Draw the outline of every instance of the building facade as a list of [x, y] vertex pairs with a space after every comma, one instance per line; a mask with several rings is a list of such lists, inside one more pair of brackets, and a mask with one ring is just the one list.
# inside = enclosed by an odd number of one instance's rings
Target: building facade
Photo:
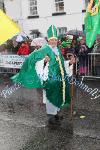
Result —
[[0, 0], [0, 10], [1, 8], [4, 12], [4, 0]]
[[46, 34], [48, 27], [52, 24], [53, 24], [57, 27], [58, 31], [58, 34], [64, 34], [69, 30], [76, 29], [81, 31], [84, 23], [85, 5], [85, 0], [4, 0], [4, 1], [6, 12], [9, 16], [11, 16], [14, 21], [18, 22], [24, 32], [29, 36], [34, 38], [40, 36], [46, 36]]

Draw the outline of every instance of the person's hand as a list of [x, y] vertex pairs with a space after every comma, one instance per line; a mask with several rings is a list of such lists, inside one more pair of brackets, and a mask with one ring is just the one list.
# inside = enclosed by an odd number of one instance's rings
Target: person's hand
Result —
[[50, 60], [49, 56], [45, 56], [45, 60], [43, 61], [48, 62], [50, 61]]

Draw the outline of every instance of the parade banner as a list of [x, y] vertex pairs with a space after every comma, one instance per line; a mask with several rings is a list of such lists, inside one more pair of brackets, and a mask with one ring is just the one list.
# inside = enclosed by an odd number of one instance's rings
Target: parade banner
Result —
[[7, 68], [15, 68], [20, 69], [23, 63], [27, 57], [28, 56], [11, 55], [0, 55], [0, 67]]

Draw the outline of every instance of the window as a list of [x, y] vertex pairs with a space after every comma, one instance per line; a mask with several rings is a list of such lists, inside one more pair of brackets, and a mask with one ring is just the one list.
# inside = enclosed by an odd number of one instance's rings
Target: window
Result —
[[30, 6], [30, 14], [31, 16], [35, 16], [38, 15], [37, 8], [37, 0], [29, 0], [30, 4], [29, 2]]
[[30, 34], [32, 37], [33, 38], [38, 38], [40, 35], [41, 34], [38, 29], [34, 30], [29, 30], [31, 31]]
[[67, 27], [58, 27], [57, 29], [58, 35], [66, 34], [67, 31]]
[[64, 0], [55, 0], [55, 12], [64, 12]]

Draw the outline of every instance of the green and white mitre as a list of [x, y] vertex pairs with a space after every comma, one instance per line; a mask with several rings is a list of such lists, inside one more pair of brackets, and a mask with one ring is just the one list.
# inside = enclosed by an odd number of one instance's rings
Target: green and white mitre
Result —
[[55, 39], [53, 38], [57, 39], [57, 30], [55, 26], [53, 25], [51, 25], [47, 31], [48, 41], [51, 39]]

